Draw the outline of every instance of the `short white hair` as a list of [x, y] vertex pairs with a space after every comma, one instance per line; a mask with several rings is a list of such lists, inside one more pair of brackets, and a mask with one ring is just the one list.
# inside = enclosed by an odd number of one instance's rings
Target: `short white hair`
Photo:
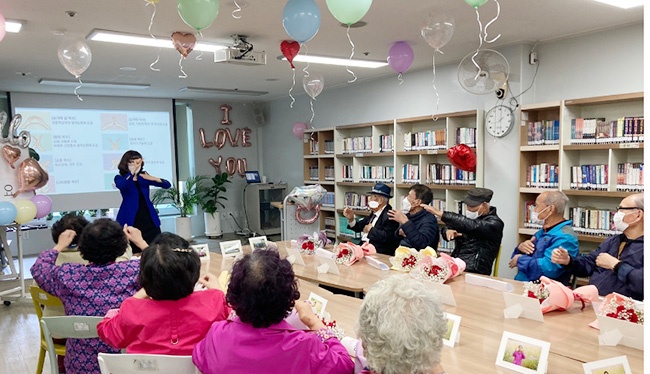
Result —
[[395, 275], [380, 280], [368, 291], [361, 308], [359, 319], [358, 336], [362, 341], [369, 368], [377, 373], [388, 374], [417, 373], [429, 373], [439, 364], [443, 338], [447, 328], [437, 293], [409, 275]]

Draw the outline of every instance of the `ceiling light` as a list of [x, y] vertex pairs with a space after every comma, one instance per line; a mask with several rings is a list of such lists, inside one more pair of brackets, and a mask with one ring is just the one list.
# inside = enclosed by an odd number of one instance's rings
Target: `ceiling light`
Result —
[[623, 9], [627, 9], [635, 7], [642, 6], [645, 0], [593, 0], [595, 1], [609, 5], [618, 7]]
[[[89, 82], [83, 81], [81, 86], [85, 88], [97, 88], [120, 89], [130, 89], [137, 90], [146, 89], [150, 88], [150, 84], [135, 84], [127, 83], [105, 82]], [[39, 84], [46, 85], [55, 86], [76, 87], [80, 85], [79, 81], [73, 80], [66, 80], [50, 79], [44, 78], [39, 80]]]
[[5, 31], [11, 33], [19, 33], [21, 30], [23, 25], [23, 21], [13, 20], [6, 20], [5, 23]]
[[192, 93], [215, 94], [241, 95], [244, 96], [261, 96], [269, 93], [265, 91], [256, 91], [233, 89], [207, 88], [191, 87], [184, 87], [178, 90], [181, 92]]
[[[175, 48], [170, 38], [164, 37], [156, 37], [156, 39], [147, 36], [111, 31], [95, 29], [88, 35], [86, 39], [94, 41], [98, 41], [115, 43], [132, 45], [143, 46], [167, 48], [171, 49]], [[225, 49], [226, 45], [213, 44], [200, 42], [195, 45], [194, 50], [208, 52], [213, 52], [217, 50]]]
[[[323, 56], [311, 55], [298, 55], [294, 57], [293, 61], [320, 64], [343, 66], [351, 67], [372, 68], [376, 68], [383, 67], [388, 65], [388, 63], [381, 61], [351, 59], [345, 58], [340, 58]], [[282, 60], [286, 60], [286, 57], [282, 56], [278, 56], [278, 59]]]

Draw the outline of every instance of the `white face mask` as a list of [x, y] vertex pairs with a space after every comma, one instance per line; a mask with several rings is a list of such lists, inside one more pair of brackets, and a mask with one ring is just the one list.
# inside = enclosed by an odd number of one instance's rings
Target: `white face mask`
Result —
[[410, 212], [411, 208], [412, 208], [409, 200], [405, 197], [402, 202], [402, 212], [406, 214]]
[[613, 217], [613, 220], [615, 228], [618, 231], [624, 232], [629, 226], [629, 224], [623, 221], [623, 218], [627, 215], [623, 212], [616, 212]]
[[377, 209], [379, 206], [379, 202], [375, 201], [369, 201], [368, 204], [369, 208], [373, 209]]
[[472, 211], [466, 210], [465, 212], [465, 216], [470, 219], [476, 219], [480, 216], [479, 215], [478, 211]]
[[547, 206], [546, 208], [542, 209], [542, 211], [538, 212], [533, 211], [531, 214], [531, 219], [532, 223], [536, 224], [543, 225], [548, 216], [543, 219], [541, 219], [539, 218], [539, 214], [543, 212], [551, 206]]

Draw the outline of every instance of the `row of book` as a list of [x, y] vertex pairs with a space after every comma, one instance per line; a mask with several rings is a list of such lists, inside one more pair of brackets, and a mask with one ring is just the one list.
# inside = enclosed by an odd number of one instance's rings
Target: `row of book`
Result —
[[456, 144], [464, 144], [470, 147], [476, 147], [476, 128], [456, 128]]
[[359, 179], [364, 182], [394, 182], [394, 166], [367, 165], [361, 167]]
[[618, 234], [621, 232], [616, 231], [613, 222], [613, 217], [616, 211], [613, 211], [593, 208], [573, 207], [569, 209], [569, 217], [573, 222], [573, 229], [578, 233], [586, 235], [609, 236]]
[[587, 190], [601, 190], [606, 191], [609, 186], [609, 180], [608, 176], [609, 174], [608, 165], [602, 164], [592, 164], [588, 165], [571, 166], [571, 176], [570, 189]]
[[552, 145], [559, 144], [560, 132], [560, 120], [546, 120], [544, 121], [526, 122], [527, 130], [527, 145]]
[[324, 197], [322, 198], [321, 203], [323, 206], [328, 207], [334, 207], [335, 205], [335, 193], [333, 192], [326, 192]]
[[420, 169], [419, 164], [404, 164], [402, 167], [402, 179], [403, 183], [420, 183]]
[[426, 183], [457, 185], [472, 185], [476, 184], [476, 176], [475, 172], [464, 171], [450, 164], [432, 163], [427, 165], [426, 174]]
[[390, 152], [394, 150], [394, 145], [393, 140], [394, 136], [392, 134], [390, 135], [380, 135], [379, 138], [380, 146], [380, 150], [383, 152]]
[[625, 163], [619, 163], [617, 173], [617, 191], [644, 191], [643, 171], [644, 167], [644, 163], [632, 163], [629, 162]]
[[644, 142], [644, 116], [639, 116], [635, 117], [631, 116], [629, 117], [622, 117], [614, 120], [608, 121], [604, 118], [577, 118], [571, 120], [571, 144], [589, 144], [612, 143], [639, 142]]
[[325, 140], [324, 143], [325, 148], [324, 153], [327, 154], [334, 154], [335, 150], [335, 144], [334, 140]]
[[309, 138], [308, 142], [309, 148], [309, 154], [314, 155], [318, 155], [319, 153], [319, 145], [318, 140], [313, 139]]
[[353, 166], [351, 165], [342, 165], [342, 181], [345, 182], [352, 182], [353, 180]]
[[317, 166], [310, 166], [309, 169], [309, 180], [316, 181], [320, 180], [319, 179], [319, 167]]
[[361, 136], [357, 137], [345, 138], [343, 140], [343, 153], [359, 153], [372, 152], [372, 136]]
[[357, 210], [368, 210], [367, 202], [368, 204], [368, 194], [361, 194], [353, 192], [346, 192], [344, 195], [344, 200], [343, 202], [345, 207], [348, 207]]
[[324, 180], [329, 181], [334, 181], [335, 179], [335, 169], [333, 165], [329, 165], [324, 167]]
[[412, 132], [408, 132], [404, 134], [404, 151], [419, 150], [446, 149], [446, 130], [426, 130], [428, 131]]
[[326, 236], [334, 242], [336, 237], [336, 219], [333, 217], [325, 217], [324, 220], [324, 225]]
[[559, 184], [559, 180], [558, 176], [559, 172], [559, 168], [557, 164], [543, 163], [527, 166], [526, 187], [543, 188], [558, 188]]

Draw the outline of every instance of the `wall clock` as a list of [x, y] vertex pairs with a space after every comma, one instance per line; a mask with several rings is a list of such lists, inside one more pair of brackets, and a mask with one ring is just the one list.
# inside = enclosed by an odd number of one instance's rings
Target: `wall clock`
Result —
[[514, 126], [514, 122], [515, 120], [513, 110], [509, 107], [502, 105], [496, 105], [487, 112], [485, 119], [485, 128], [488, 134], [498, 138], [504, 137], [511, 131]]

